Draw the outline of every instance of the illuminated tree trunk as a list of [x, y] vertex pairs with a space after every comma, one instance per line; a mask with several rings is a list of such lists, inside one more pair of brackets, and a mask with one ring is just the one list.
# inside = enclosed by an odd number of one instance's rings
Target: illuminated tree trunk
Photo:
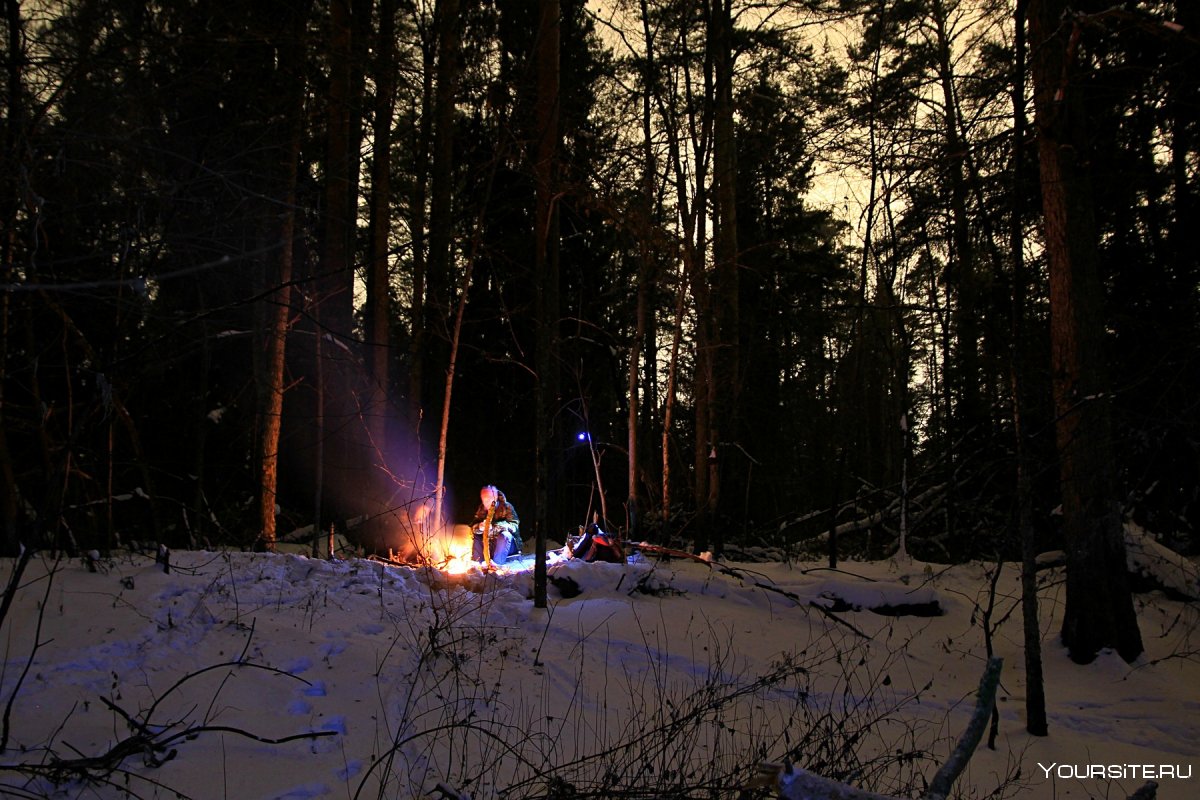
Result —
[[301, 61], [303, 50], [302, 37], [306, 23], [308, 6], [305, 2], [296, 8], [294, 23], [285, 35], [290, 37], [282, 44], [280, 73], [288, 99], [284, 105], [284, 117], [289, 120], [288, 142], [279, 152], [280, 163], [274, 166], [281, 177], [281, 200], [278, 232], [279, 245], [275, 292], [269, 297], [265, 364], [262, 381], [260, 438], [259, 491], [260, 539], [266, 549], [273, 550], [276, 542], [275, 508], [278, 485], [278, 455], [284, 394], [286, 338], [288, 332], [292, 292], [298, 169], [303, 128], [305, 88]]
[[1097, 235], [1088, 170], [1087, 120], [1074, 52], [1080, 30], [1068, 20], [1065, 0], [1032, 0], [1028, 13], [1047, 259], [1049, 267], [1051, 318], [1051, 359], [1062, 506], [1067, 555], [1066, 602], [1061, 636], [1071, 658], [1078, 663], [1091, 662], [1102, 648], [1112, 646], [1128, 662], [1139, 656], [1143, 648], [1127, 577], [1122, 521], [1115, 493], [1115, 469], [1111, 444], [1110, 398], [1103, 355], [1102, 289], [1097, 272]]
[[469, 261], [453, 329], [448, 325], [449, 293], [453, 271], [453, 247], [452, 192], [454, 157], [454, 115], [459, 76], [460, 6], [458, 0], [439, 0], [435, 10], [435, 26], [437, 46], [436, 83], [434, 101], [433, 153], [430, 180], [430, 221], [427, 294], [427, 324], [432, 324], [449, 334], [450, 342], [446, 357], [445, 381], [443, 385], [441, 421], [437, 454], [433, 531], [441, 530], [444, 512], [444, 476], [448, 437], [449, 405], [454, 376], [457, 346], [469, 283]]

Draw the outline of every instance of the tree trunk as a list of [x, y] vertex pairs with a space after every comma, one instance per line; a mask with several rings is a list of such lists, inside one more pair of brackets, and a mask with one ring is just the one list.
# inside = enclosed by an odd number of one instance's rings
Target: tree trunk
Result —
[[551, 476], [555, 474], [551, 461], [555, 413], [559, 398], [558, 364], [559, 284], [557, 190], [557, 175], [559, 131], [560, 0], [540, 0], [540, 16], [535, 54], [537, 70], [536, 118], [537, 142], [534, 167], [535, 197], [535, 235], [534, 239], [537, 317], [536, 368], [537, 375], [536, 446], [536, 510], [535, 607], [545, 608], [547, 599], [546, 549]]
[[432, 124], [434, 99], [434, 55], [436, 47], [435, 37], [422, 35], [422, 84], [420, 118], [412, 170], [412, 190], [409, 202], [409, 228], [411, 233], [412, 263], [412, 294], [410, 304], [409, 393], [409, 423], [412, 427], [413, 444], [420, 453], [423, 401], [426, 395], [424, 380], [425, 371], [426, 317], [427, 218], [426, 205], [428, 195], [429, 165], [432, 143]]
[[713, 339], [710, 343], [712, 356], [712, 403], [710, 409], [710, 445], [708, 459], [710, 472], [709, 503], [714, 512], [723, 512], [720, 520], [712, 520], [710, 548], [719, 555], [724, 543], [724, 526], [740, 514], [729, 505], [742, 494], [732, 480], [734, 449], [725, 446], [739, 443], [740, 340], [737, 219], [736, 211], [737, 173], [733, 91], [732, 0], [714, 0], [710, 16], [709, 40], [713, 50], [714, 98], [713, 148], [714, 240], [712, 295]]
[[[6, 285], [14, 282], [20, 186], [17, 182], [23, 157], [25, 128], [24, 51], [24, 24], [19, 0], [6, 0], [7, 57], [6, 61], [6, 109], [0, 155], [0, 265], [3, 271], [1, 279]], [[12, 292], [4, 291], [0, 297], [0, 554], [15, 555], [20, 544], [17, 528], [19, 501], [12, 459], [8, 444], [4, 388], [7, 377]]]
[[452, 193], [454, 173], [454, 116], [458, 89], [461, 28], [459, 0], [438, 0], [435, 10], [435, 34], [437, 45], [436, 83], [434, 96], [433, 151], [430, 185], [429, 249], [427, 261], [426, 325], [435, 327], [448, 343], [448, 348], [438, 347], [436, 353], [426, 353], [426, 365], [430, 364], [429, 357], [445, 355], [445, 377], [440, 398], [442, 410], [437, 453], [433, 531], [441, 531], [444, 515], [444, 473], [448, 439], [449, 404], [455, 369], [457, 348], [473, 259], [468, 259], [466, 274], [462, 282], [462, 292], [452, 331], [449, 324], [449, 289], [453, 272], [453, 220]]
[[1031, 462], [1024, 423], [1026, 354], [1025, 307], [1027, 300], [1027, 274], [1024, 261], [1023, 197], [1024, 193], [1025, 136], [1027, 129], [1025, 90], [1026, 53], [1025, 22], [1028, 0], [1018, 0], [1015, 13], [1013, 88], [1012, 93], [1014, 114], [1012, 175], [1013, 181], [1010, 243], [1013, 277], [1013, 306], [1011, 318], [1010, 359], [1011, 394], [1017, 475], [1017, 533], [1021, 546], [1021, 576], [1026, 682], [1026, 731], [1035, 736], [1045, 736], [1048, 732], [1041, 653], [1041, 638], [1037, 590], [1037, 541], [1033, 524]]
[[[1174, 262], [1175, 283], [1181, 287], [1196, 287], [1199, 268], [1195, 255], [1195, 244], [1200, 216], [1196, 182], [1192, 175], [1192, 162], [1200, 133], [1200, 112], [1193, 100], [1195, 83], [1194, 67], [1183, 61], [1176, 66], [1167, 86], [1166, 111], [1170, 119], [1170, 172], [1175, 200], [1175, 217], [1169, 232]], [[1176, 0], [1175, 21], [1194, 38], [1200, 30], [1200, 5], [1192, 0]]]
[[[454, 271], [453, 240], [454, 122], [460, 69], [459, 54], [461, 34], [460, 0], [438, 0], [435, 10], [435, 33], [437, 52], [434, 92], [428, 250], [426, 262], [426, 301], [424, 315], [426, 343], [423, 368], [431, 375], [448, 360], [447, 344], [449, 340], [450, 298]], [[433, 404], [439, 400], [431, 385], [427, 401]]]
[[352, 212], [352, 170], [357, 170], [357, 159], [352, 158], [351, 142], [352, 116], [351, 110], [352, 76], [351, 30], [352, 24], [351, 0], [331, 0], [330, 15], [329, 81], [326, 99], [326, 151], [324, 167], [325, 184], [324, 190], [321, 298], [322, 317], [327, 328], [341, 336], [349, 335], [352, 322], [353, 268], [352, 258], [355, 218]]
[[644, 255], [639, 270], [636, 293], [636, 319], [635, 334], [629, 348], [629, 359], [627, 379], [628, 412], [627, 417], [627, 484], [625, 533], [627, 537], [632, 539], [638, 536], [638, 520], [639, 438], [639, 411], [640, 407], [639, 386], [640, 369], [639, 358], [647, 325], [650, 286], [651, 278], [647, 271], [649, 255]]
[[[326, 447], [325, 366], [323, 358], [323, 345], [324, 333], [321, 321], [320, 304], [310, 309], [315, 325], [314, 353], [315, 375], [315, 416], [314, 420], [315, 438], [313, 497], [313, 531], [312, 554], [314, 558], [318, 556], [322, 531], [324, 526], [325, 454]], [[328, 555], [332, 558], [332, 549]]]
[[635, 333], [629, 349], [627, 388], [628, 407], [627, 422], [627, 470], [626, 539], [639, 539], [638, 483], [639, 479], [639, 444], [642, 425], [639, 416], [644, 403], [653, 404], [653, 398], [644, 398], [639, 390], [640, 369], [639, 356], [645, 354], [647, 384], [654, 375], [653, 352], [647, 340], [650, 311], [649, 293], [655, 277], [654, 254], [651, 248], [650, 232], [653, 228], [656, 209], [656, 162], [654, 150], [654, 126], [651, 97], [651, 88], [654, 78], [654, 30], [649, 23], [646, 1], [641, 1], [643, 31], [646, 49], [641, 76], [642, 90], [641, 105], [642, 164], [639, 231], [639, 256], [636, 291], [636, 312]]
[[328, 492], [323, 500], [336, 516], [349, 516], [367, 507], [361, 487], [370, 484], [370, 459], [364, 454], [365, 436], [362, 426], [350, 424], [358, 412], [354, 391], [361, 385], [362, 371], [355, 359], [350, 357], [345, 343], [356, 340], [353, 301], [354, 292], [362, 120], [362, 99], [364, 80], [363, 40], [369, 28], [370, 0], [332, 0], [330, 8], [328, 60], [329, 77], [325, 111], [326, 124], [321, 243], [321, 262], [317, 293], [319, 325], [318, 335], [334, 336], [323, 350], [322, 402], [327, 420], [338, 420], [339, 424], [326, 426], [322, 470]]
[[671, 544], [671, 445], [674, 407], [675, 403], [679, 353], [682, 335], [687, 283], [685, 271], [681, 271], [678, 280], [667, 380], [664, 390], [661, 445], [661, 511], [665, 544]]
[[284, 105], [284, 116], [290, 123], [287, 144], [279, 150], [281, 163], [275, 166], [281, 178], [281, 204], [277, 235], [280, 247], [277, 265], [276, 288], [270, 299], [264, 374], [261, 385], [260, 465], [259, 490], [260, 538], [266, 550], [274, 550], [276, 539], [275, 509], [278, 486], [278, 455], [284, 395], [286, 339], [289, 325], [292, 291], [298, 171], [302, 137], [305, 85], [301, 61], [304, 48], [302, 39], [308, 16], [307, 3], [295, 10], [295, 18], [281, 49], [280, 76], [287, 99]]
[[945, 10], [939, 0], [932, 15], [937, 38], [937, 68], [944, 109], [943, 123], [946, 170], [948, 174], [951, 239], [950, 259], [946, 269], [948, 286], [955, 299], [952, 312], [956, 331], [954, 369], [951, 381], [957, 403], [953, 416], [959, 431], [952, 439], [958, 440], [969, 431], [976, 429], [984, 422], [984, 411], [981, 403], [979, 349], [981, 311], [978, 270], [971, 234], [967, 199], [968, 189], [965, 166], [967, 146], [959, 127], [951, 48]]
[[[685, 263], [692, 269], [691, 282], [696, 309], [695, 350], [693, 382], [694, 417], [695, 421], [693, 462], [694, 478], [693, 498], [696, 510], [693, 548], [697, 553], [710, 549], [715, 515], [716, 486], [713, 481], [720, 476], [715, 471], [717, 455], [713, 431], [715, 325], [710, 276], [705, 274], [707, 192], [705, 185], [707, 176], [699, 170], [694, 180], [695, 196], [691, 204], [695, 228], [687, 232], [692, 242], [690, 255], [685, 251]], [[716, 92], [715, 83], [715, 48], [711, 28], [708, 32], [703, 73], [701, 136], [693, 139], [694, 163], [703, 163], [714, 138]], [[711, 26], [714, 11], [705, 3], [705, 24]]]
[[[679, 290], [670, 373], [664, 406], [664, 445], [669, 444], [677, 378], [678, 349], [682, 330], [686, 288], [690, 287], [695, 306], [695, 360], [693, 384], [695, 432], [694, 447], [693, 501], [696, 509], [694, 550], [706, 549], [708, 538], [707, 526], [712, 513], [709, 506], [708, 435], [709, 426], [708, 407], [710, 349], [706, 329], [710, 317], [709, 284], [703, 270], [706, 237], [707, 178], [713, 125], [711, 59], [706, 59], [703, 94], [696, 96], [693, 78], [684, 64], [680, 79], [684, 85], [686, 108], [703, 107], [703, 113], [689, 115], [685, 121], [680, 119], [672, 99], [657, 93], [653, 98], [667, 135], [666, 142], [681, 234], [683, 280]], [[667, 469], [663, 476], [664, 514], [670, 514], [670, 487], [669, 448], [664, 446], [664, 464]], [[642, 15], [644, 31], [651, 26], [648, 3], [642, 2]], [[681, 140], [690, 142], [691, 150], [685, 154]]]
[[1102, 289], [1097, 272], [1097, 230], [1091, 202], [1086, 134], [1088, 122], [1073, 50], [1081, 29], [1065, 21], [1066, 0], [1032, 0], [1029, 11], [1030, 52], [1034, 54], [1032, 66], [1051, 309], [1051, 360], [1064, 530], [1068, 560], [1062, 640], [1077, 663], [1091, 662], [1102, 648], [1112, 646], [1128, 662], [1139, 656], [1143, 648], [1127, 577], [1121, 514], [1115, 496], [1115, 468], [1111, 444], [1110, 404], [1103, 351]]
[[391, 302], [390, 293], [391, 162], [390, 158], [396, 71], [395, 56], [395, 26], [396, 0], [381, 0], [375, 70], [376, 96], [374, 120], [374, 155], [371, 174], [370, 258], [368, 264], [365, 337], [368, 349], [369, 383], [369, 396], [366, 403], [367, 428], [376, 458], [383, 460], [387, 445]]

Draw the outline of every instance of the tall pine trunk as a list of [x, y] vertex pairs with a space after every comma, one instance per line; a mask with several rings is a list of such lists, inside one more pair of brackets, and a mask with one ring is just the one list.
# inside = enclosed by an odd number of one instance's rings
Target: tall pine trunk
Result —
[[537, 86], [535, 107], [537, 139], [534, 168], [535, 196], [535, 227], [534, 238], [537, 320], [536, 349], [537, 392], [535, 424], [537, 507], [535, 511], [536, 552], [535, 573], [535, 606], [546, 608], [547, 579], [546, 568], [548, 513], [551, 498], [550, 481], [555, 472], [551, 464], [555, 411], [559, 403], [558, 358], [559, 292], [559, 226], [557, 209], [559, 140], [560, 0], [540, 0], [540, 16], [536, 46]]
[[408, 392], [409, 423], [412, 427], [412, 443], [420, 453], [425, 377], [427, 329], [426, 325], [427, 225], [428, 220], [426, 208], [429, 184], [429, 165], [433, 139], [434, 69], [437, 37], [423, 32], [421, 45], [422, 59], [422, 84], [415, 154], [412, 165], [412, 186], [409, 201], [408, 223], [411, 234], [412, 292], [409, 308], [410, 328]]
[[712, 295], [711, 394], [708, 467], [710, 472], [709, 503], [713, 512], [723, 512], [720, 519], [710, 519], [709, 546], [718, 555], [724, 546], [724, 526], [739, 515], [729, 506], [741, 493], [733, 480], [733, 458], [745, 458], [735, 446], [739, 444], [740, 340], [737, 217], [737, 173], [733, 89], [734, 70], [732, 0], [714, 0], [710, 19], [709, 40], [713, 50], [714, 99], [713, 146], [714, 168], [714, 239]]
[[[14, 283], [20, 187], [18, 183], [25, 131], [24, 21], [19, 0], [6, 0], [6, 23], [7, 41], [5, 111], [0, 156], [0, 267], [0, 281], [6, 284]], [[19, 503], [12, 457], [8, 444], [4, 388], [7, 377], [12, 293], [5, 290], [0, 296], [0, 555], [15, 555], [20, 544], [17, 526]]]
[[329, 80], [326, 98], [326, 149], [324, 165], [324, 191], [321, 294], [322, 316], [326, 326], [340, 336], [349, 336], [352, 321], [353, 233], [355, 223], [352, 200], [352, 170], [357, 170], [357, 160], [352, 157], [351, 143], [352, 127], [351, 97], [353, 85], [353, 65], [351, 43], [352, 15], [351, 0], [331, 0], [330, 13]]
[[980, 300], [978, 265], [972, 239], [968, 206], [968, 184], [966, 176], [967, 143], [958, 123], [958, 102], [955, 90], [951, 48], [945, 9], [939, 0], [932, 15], [937, 39], [937, 71], [944, 108], [943, 120], [945, 164], [950, 192], [950, 259], [946, 269], [949, 288], [955, 300], [952, 311], [956, 332], [953, 365], [950, 381], [957, 404], [953, 416], [959, 433], [953, 439], [965, 438], [967, 442], [978, 438], [985, 415], [982, 405], [979, 351], [981, 305]]
[[319, 402], [327, 419], [338, 423], [327, 427], [320, 442], [326, 516], [351, 517], [362, 513], [367, 505], [360, 487], [373, 479], [364, 473], [372, 462], [364, 453], [365, 436], [361, 425], [349, 424], [358, 414], [354, 393], [362, 379], [362, 370], [356, 359], [349, 356], [348, 342], [355, 342], [354, 296], [359, 184], [362, 136], [362, 99], [365, 76], [364, 51], [371, 5], [370, 0], [332, 0], [329, 14], [328, 87], [325, 99], [325, 150], [323, 162], [323, 186], [320, 270], [314, 321], [318, 320], [317, 335], [330, 337], [322, 352]]
[[[440, 397], [442, 410], [437, 453], [433, 531], [440, 530], [444, 514], [444, 473], [448, 436], [449, 397], [453, 382], [458, 335], [461, 328], [461, 306], [452, 330], [449, 321], [449, 289], [453, 272], [453, 223], [452, 188], [454, 173], [454, 124], [456, 99], [458, 90], [461, 28], [459, 0], [438, 0], [435, 10], [435, 34], [437, 51], [436, 80], [434, 99], [433, 148], [430, 185], [429, 251], [427, 261], [426, 324], [434, 326], [437, 333], [445, 336], [449, 346], [436, 348], [436, 355], [445, 354], [445, 379]], [[464, 280], [462, 300], [464, 304], [469, 280]], [[431, 354], [426, 354], [426, 364], [437, 363], [429, 360]]]
[[1143, 648], [1127, 576], [1121, 512], [1117, 502], [1110, 413], [1111, 402], [1103, 353], [1103, 295], [1098, 273], [1098, 243], [1088, 168], [1087, 119], [1075, 49], [1080, 28], [1065, 21], [1066, 0], [1032, 0], [1029, 10], [1029, 42], [1031, 54], [1051, 310], [1051, 360], [1062, 507], [1067, 556], [1066, 601], [1061, 635], [1072, 659], [1080, 664], [1092, 661], [1103, 647], [1113, 647], [1128, 662], [1139, 656]]
[[387, 437], [391, 305], [390, 288], [391, 162], [390, 158], [396, 71], [395, 54], [395, 26], [396, 0], [381, 0], [375, 67], [376, 98], [374, 120], [374, 154], [371, 173], [370, 257], [368, 264], [366, 320], [367, 362], [369, 369], [369, 397], [366, 404], [367, 428], [376, 457], [382, 459], [386, 453]]
[[1028, 278], [1024, 258], [1025, 240], [1023, 224], [1024, 210], [1021, 200], [1024, 196], [1025, 137], [1027, 129], [1025, 74], [1026, 67], [1025, 22], [1029, 0], [1018, 0], [1014, 15], [1015, 21], [1013, 83], [1012, 95], [1014, 115], [1013, 126], [1012, 190], [1013, 204], [1010, 226], [1010, 247], [1013, 276], [1013, 299], [1010, 342], [1010, 378], [1017, 479], [1018, 504], [1016, 526], [1021, 548], [1021, 577], [1026, 683], [1026, 731], [1035, 736], [1044, 736], [1048, 733], [1041, 651], [1041, 637], [1037, 588], [1037, 545], [1032, 506], [1032, 469], [1025, 422], [1026, 400], [1027, 340], [1025, 314]]

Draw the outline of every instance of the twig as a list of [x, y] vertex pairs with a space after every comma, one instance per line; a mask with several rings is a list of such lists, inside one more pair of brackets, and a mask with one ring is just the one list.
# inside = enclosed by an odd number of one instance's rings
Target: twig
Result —
[[144, 719], [148, 721], [159, 704], [168, 696], [185, 683], [208, 672], [229, 667], [240, 667], [250, 669], [256, 669], [288, 677], [311, 686], [310, 682], [299, 676], [281, 669], [264, 665], [239, 661], [229, 661], [211, 665], [192, 672], [177, 680], [163, 695], [156, 699], [149, 709], [144, 715]]
[[[212, 696], [204, 718], [206, 722], [211, 718], [212, 712], [218, 698], [223, 689], [226, 684], [234, 674], [234, 668], [230, 668]], [[256, 617], [252, 621], [244, 646], [236, 661], [237, 666], [241, 666], [246, 664], [247, 653], [253, 638], [256, 626]]]

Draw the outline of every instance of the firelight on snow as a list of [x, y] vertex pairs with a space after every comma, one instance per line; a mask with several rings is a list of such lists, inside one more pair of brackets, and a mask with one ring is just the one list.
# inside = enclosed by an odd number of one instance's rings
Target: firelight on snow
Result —
[[[1072, 662], [1058, 640], [1063, 610], [1062, 568], [1050, 565], [1037, 576], [1050, 737], [1026, 733], [1019, 563], [936, 564], [912, 560], [844, 561], [833, 571], [822, 562], [784, 561], [763, 550], [754, 561], [661, 560], [643, 551], [616, 565], [548, 554], [548, 608], [534, 608], [532, 558], [487, 571], [470, 561], [470, 529], [463, 525], [427, 539], [427, 564], [228, 551], [176, 551], [167, 570], [150, 552], [122, 551], [84, 561], [38, 554], [27, 563], [0, 631], [7, 643], [0, 695], [12, 707], [0, 796], [110, 800], [157, 796], [273, 798], [539, 796], [565, 783], [590, 796], [628, 795], [649, 785], [680, 796], [698, 787], [727, 786], [731, 798], [770, 764], [792, 763], [793, 774], [770, 773], [783, 797], [802, 797], [802, 757], [823, 747], [831, 762], [819, 775], [852, 774], [859, 789], [917, 797], [974, 711], [985, 643], [978, 612], [994, 599], [998, 611], [989, 622], [995, 655], [1003, 659], [995, 749], [978, 746], [954, 791], [964, 797], [1042, 800], [1129, 796], [1153, 775], [1160, 800], [1195, 798], [1199, 762], [1200, 608], [1198, 566], [1131, 529], [1130, 567], [1150, 569], [1171, 591], [1139, 593], [1138, 613], [1148, 652], [1134, 665], [1107, 651], [1085, 668]], [[0, 559], [0, 578], [9, 584], [17, 562]], [[936, 615], [894, 612], [918, 606], [937, 608]]]

